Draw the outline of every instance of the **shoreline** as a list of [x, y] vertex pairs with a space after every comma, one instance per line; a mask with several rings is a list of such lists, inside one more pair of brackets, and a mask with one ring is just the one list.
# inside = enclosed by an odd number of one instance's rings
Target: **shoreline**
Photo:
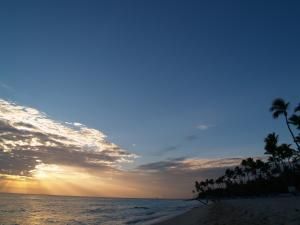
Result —
[[200, 225], [196, 222], [198, 222], [198, 218], [202, 216], [201, 215], [205, 209], [201, 207], [195, 207], [185, 212], [178, 214], [180, 215], [171, 216], [162, 220], [151, 224], [152, 225], [176, 225], [193, 225], [195, 224]]
[[228, 225], [278, 225], [282, 224], [291, 225], [300, 225], [300, 196], [278, 196], [276, 197], [264, 197], [250, 198], [228, 199], [206, 206], [194, 208], [184, 213], [168, 219], [152, 224], [155, 225]]
[[195, 206], [191, 208], [180, 212], [175, 213], [168, 215], [163, 216], [149, 222], [150, 223], [145, 223], [145, 225], [158, 225], [163, 224], [167, 221], [174, 220], [172, 219], [177, 218], [183, 216], [185, 217], [185, 214], [187, 214], [191, 211], [201, 208], [201, 206]]

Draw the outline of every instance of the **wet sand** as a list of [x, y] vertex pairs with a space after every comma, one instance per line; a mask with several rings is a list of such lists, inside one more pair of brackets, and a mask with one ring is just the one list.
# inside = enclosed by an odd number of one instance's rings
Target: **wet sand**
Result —
[[156, 224], [154, 225], [300, 225], [300, 196], [282, 196], [280, 197], [252, 198], [246, 199], [235, 199], [225, 200], [206, 206], [199, 207], [178, 216]]

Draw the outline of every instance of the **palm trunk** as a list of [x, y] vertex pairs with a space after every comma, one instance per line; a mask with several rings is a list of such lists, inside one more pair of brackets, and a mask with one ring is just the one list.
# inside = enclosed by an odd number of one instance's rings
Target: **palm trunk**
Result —
[[296, 138], [292, 130], [291, 129], [290, 125], [289, 124], [288, 117], [287, 119], [287, 114], [285, 114], [285, 118], [287, 126], [292, 137], [294, 142], [296, 145], [298, 149], [298, 151], [300, 151], [300, 147], [296, 140]]

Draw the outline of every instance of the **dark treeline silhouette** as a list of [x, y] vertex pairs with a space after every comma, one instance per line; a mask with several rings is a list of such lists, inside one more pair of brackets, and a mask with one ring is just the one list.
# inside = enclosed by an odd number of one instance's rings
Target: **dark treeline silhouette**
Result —
[[[241, 165], [234, 168], [229, 168], [225, 170], [225, 174], [215, 179], [208, 179], [198, 182], [196, 180], [194, 193], [197, 193], [197, 198], [215, 198], [239, 196], [264, 195], [291, 192], [295, 193], [298, 190], [300, 190], [300, 110], [300, 104], [296, 107], [291, 115], [288, 114], [289, 103], [280, 98], [274, 100], [270, 109], [275, 119], [282, 116], [284, 119], [293, 142], [293, 144], [280, 143], [279, 142], [279, 136], [275, 133], [268, 134], [264, 141], [265, 143], [264, 152], [268, 157], [267, 159], [259, 158], [249, 158], [242, 160]], [[294, 131], [298, 131], [296, 135]], [[293, 149], [293, 145], [297, 148]]]

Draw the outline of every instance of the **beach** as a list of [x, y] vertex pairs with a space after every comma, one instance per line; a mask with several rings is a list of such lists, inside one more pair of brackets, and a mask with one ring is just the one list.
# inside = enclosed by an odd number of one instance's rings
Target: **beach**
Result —
[[251, 198], [243, 199], [231, 199], [225, 200], [206, 206], [195, 208], [179, 216], [154, 224], [157, 225], [300, 225], [300, 196], [281, 196], [279, 197]]

